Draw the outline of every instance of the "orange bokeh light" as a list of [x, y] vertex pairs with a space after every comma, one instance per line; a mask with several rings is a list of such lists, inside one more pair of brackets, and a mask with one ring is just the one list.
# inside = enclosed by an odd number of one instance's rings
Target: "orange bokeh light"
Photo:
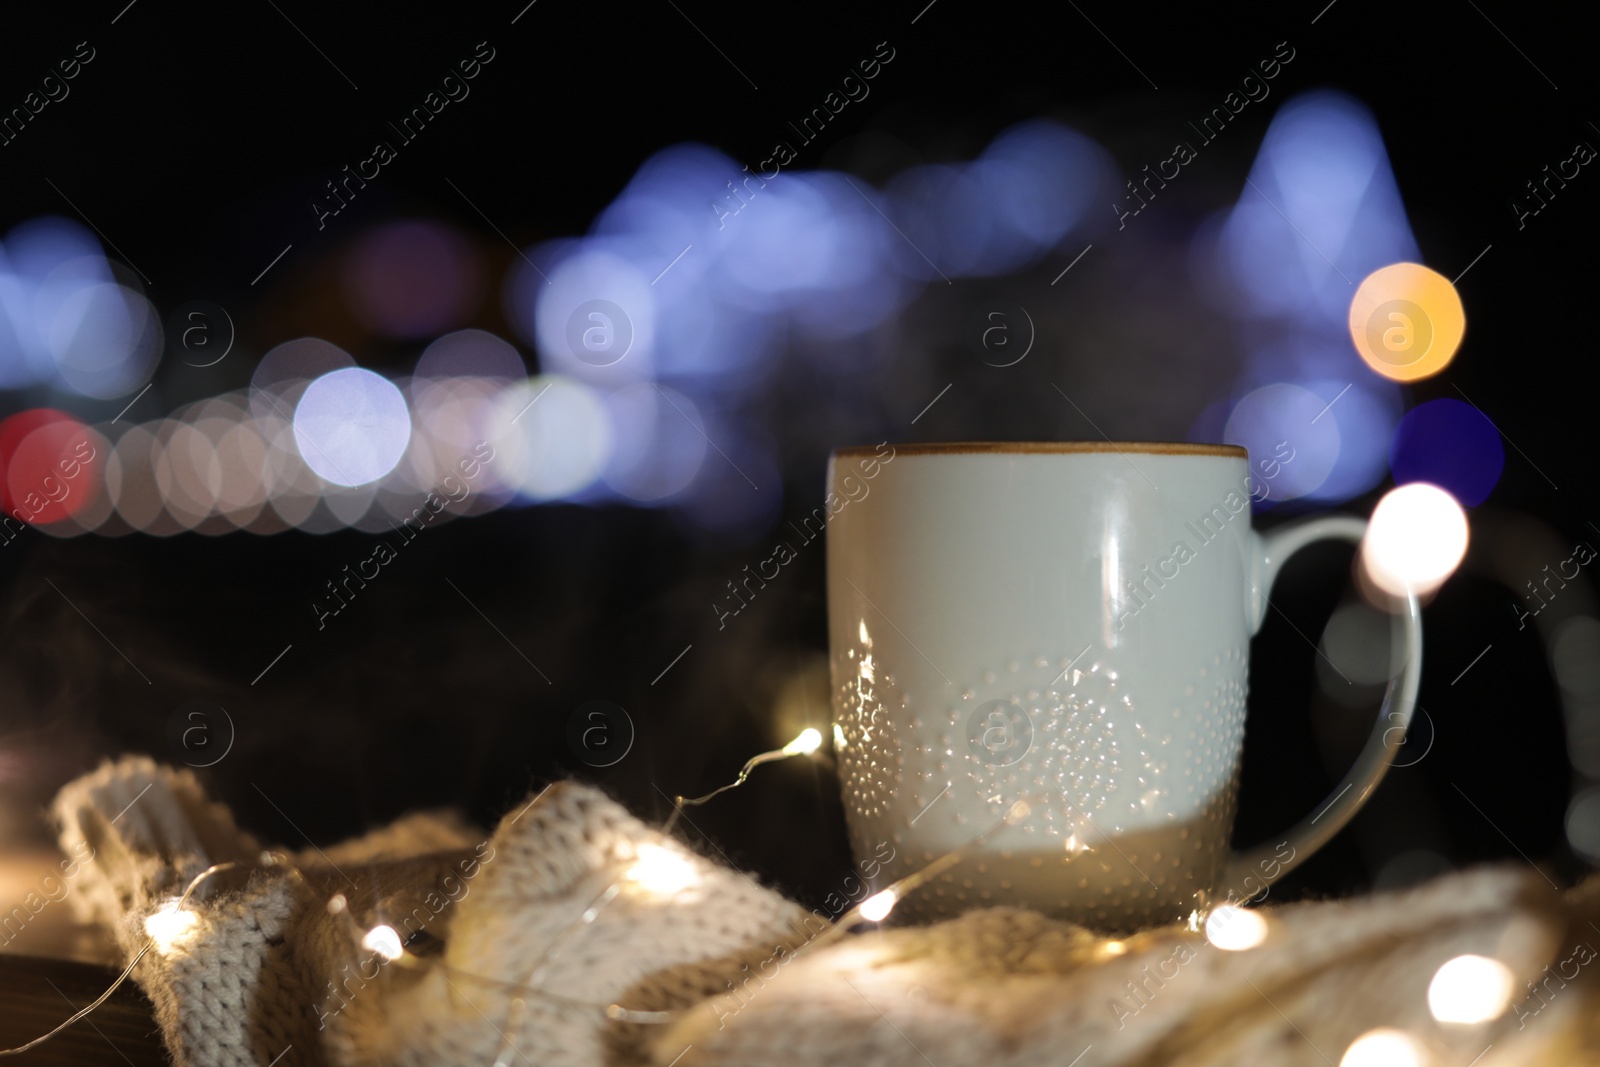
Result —
[[1465, 327], [1464, 307], [1451, 281], [1420, 264], [1401, 262], [1381, 268], [1364, 278], [1351, 301], [1349, 321], [1351, 336], [1358, 353], [1373, 371], [1395, 381], [1415, 381], [1435, 374], [1447, 367], [1461, 344]]

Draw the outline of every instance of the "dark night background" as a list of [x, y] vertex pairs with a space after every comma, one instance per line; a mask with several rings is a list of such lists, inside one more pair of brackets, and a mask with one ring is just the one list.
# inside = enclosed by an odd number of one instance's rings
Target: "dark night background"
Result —
[[[1425, 610], [1424, 757], [1396, 770], [1352, 826], [1283, 885], [1283, 896], [1361, 891], [1399, 854], [1419, 849], [1457, 864], [1528, 857], [1573, 876], [1586, 869], [1563, 832], [1573, 785], [1557, 684], [1535, 626], [1518, 630], [1512, 590], [1597, 532], [1589, 329], [1600, 180], [1585, 171], [1520, 232], [1509, 202], [1579, 139], [1596, 143], [1595, 66], [1580, 14], [1485, 2], [1407, 7], [1360, 0], [1283, 5], [933, 4], [775, 6], [656, 2], [613, 8], [540, 0], [511, 25], [524, 3], [325, 6], [252, 0], [231, 6], [122, 1], [7, 15], [0, 47], [0, 108], [9, 109], [85, 39], [97, 57], [0, 155], [0, 228], [47, 213], [90, 219], [140, 273], [163, 317], [194, 298], [226, 306], [239, 327], [233, 356], [206, 370], [164, 359], [138, 418], [247, 384], [255, 359], [276, 343], [312, 332], [342, 345], [364, 366], [404, 374], [419, 349], [367, 336], [339, 310], [333, 264], [365, 227], [401, 215], [444, 219], [478, 240], [496, 286], [521, 246], [585, 231], [648, 156], [673, 143], [698, 140], [751, 164], [882, 40], [897, 58], [797, 161], [877, 183], [914, 162], [969, 159], [1014, 122], [1049, 115], [1095, 138], [1131, 176], [1282, 40], [1297, 49], [1266, 103], [1251, 106], [1124, 235], [1109, 210], [1090, 224], [1097, 251], [1051, 287], [1076, 250], [1064, 247], [1021, 275], [931, 285], [903, 313], [901, 349], [861, 379], [789, 360], [742, 416], [768, 427], [781, 463], [783, 517], [817, 506], [829, 447], [871, 441], [1096, 437], [1078, 411], [1048, 402], [1058, 381], [1111, 438], [1181, 439], [1203, 406], [1227, 391], [1228, 334], [1195, 310], [1177, 269], [1198, 220], [1235, 200], [1275, 106], [1299, 91], [1334, 86], [1363, 102], [1377, 118], [1424, 262], [1453, 279], [1490, 245], [1460, 284], [1468, 338], [1449, 369], [1408, 389], [1408, 404], [1464, 391], [1514, 443], [1493, 496], [1470, 512], [1474, 539], [1466, 564]], [[191, 699], [225, 706], [238, 732], [233, 751], [204, 777], [264, 839], [334, 841], [417, 807], [456, 805], [489, 823], [529, 789], [564, 774], [597, 779], [646, 817], [664, 818], [670, 793], [704, 793], [798, 730], [772, 712], [785, 680], [826, 653], [822, 547], [813, 545], [721, 633], [706, 605], [773, 540], [761, 531], [728, 544], [697, 538], [670, 510], [556, 504], [504, 509], [431, 529], [321, 633], [306, 605], [343, 566], [369, 554], [364, 532], [54, 538], [28, 529], [0, 552], [0, 831], [14, 841], [46, 833], [33, 816], [60, 784], [108, 754], [139, 750], [176, 763], [167, 723]], [[1316, 698], [1314, 639], [1336, 604], [1353, 596], [1348, 549], [1326, 548], [1301, 557], [1277, 584], [1274, 613], [1254, 645], [1238, 845], [1258, 842], [1315, 807], [1360, 743], [1306, 714]], [[723, 853], [772, 884], [815, 904], [849, 868], [836, 784], [825, 764], [798, 760], [758, 771], [744, 791], [692, 814]], [[320, 233], [310, 201], [480, 40], [496, 49], [466, 100], [448, 109]], [[972, 357], [961, 335], [983, 299], [1027, 305], [1042, 337], [1031, 359], [1002, 373]], [[629, 756], [605, 771], [585, 767], [566, 742], [569, 716], [594, 698], [624, 706], [639, 732]], [[68, 402], [39, 393], [0, 393], [0, 416], [44, 403], [108, 421], [126, 400]], [[467, 324], [513, 337], [492, 295]], [[52, 580], [149, 679], [149, 685], [45, 581]], [[1532, 517], [1554, 532], [1552, 555], [1518, 525]], [[1586, 576], [1562, 610], [1594, 605]], [[946, 380], [955, 387], [926, 417], [910, 422]], [[1367, 514], [1388, 483], [1341, 508]], [[250, 281], [288, 243], [291, 252], [254, 287]], [[1285, 507], [1256, 517], [1263, 529], [1294, 513]], [[250, 682], [289, 643], [294, 647], [256, 686]]]

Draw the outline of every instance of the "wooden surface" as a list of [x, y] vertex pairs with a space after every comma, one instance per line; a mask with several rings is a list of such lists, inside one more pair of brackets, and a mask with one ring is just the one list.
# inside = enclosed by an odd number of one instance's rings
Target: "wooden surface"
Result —
[[[71, 879], [60, 880], [62, 854], [43, 845], [31, 847], [13, 846], [0, 853], [0, 915], [8, 921], [0, 930], [0, 1049], [17, 1047], [53, 1029], [103, 993], [120, 973], [119, 954], [107, 931], [80, 922], [61, 890], [72, 891]], [[32, 1051], [12, 1057], [0, 1057], [0, 1065], [164, 1065], [170, 1063], [152, 1015], [152, 1006], [130, 978], [107, 1002], [85, 1019]]]
[[[0, 1048], [14, 1048], [50, 1030], [103, 993], [119, 972], [101, 965], [0, 953]], [[0, 1060], [3, 1064], [67, 1067], [71, 1065], [129, 1064], [133, 1067], [170, 1064], [152, 1013], [152, 1005], [130, 979], [107, 1001], [86, 1018], [30, 1052]]]

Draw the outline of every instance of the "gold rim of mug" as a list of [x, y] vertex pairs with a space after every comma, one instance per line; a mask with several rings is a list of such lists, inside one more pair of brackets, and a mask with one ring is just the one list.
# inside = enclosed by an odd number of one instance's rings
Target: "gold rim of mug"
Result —
[[[1248, 452], [1243, 446], [1214, 444], [1147, 442], [1101, 442], [940, 442], [891, 444], [895, 455], [1002, 454], [1053, 454], [1126, 453], [1209, 456], [1248, 459]], [[833, 450], [834, 457], [877, 456], [879, 446], [848, 446]]]

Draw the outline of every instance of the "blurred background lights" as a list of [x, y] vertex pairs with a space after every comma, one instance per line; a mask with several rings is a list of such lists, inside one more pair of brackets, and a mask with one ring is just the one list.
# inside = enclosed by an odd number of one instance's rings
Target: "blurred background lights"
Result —
[[[1250, 453], [1250, 471], [1257, 481], [1256, 495], [1280, 502], [1301, 497], [1318, 488], [1328, 477], [1340, 455], [1341, 437], [1337, 422], [1323, 414], [1329, 403], [1307, 389], [1291, 383], [1273, 383], [1247, 393], [1234, 406], [1223, 431], [1223, 442], [1245, 447]], [[1260, 463], [1277, 461], [1277, 475], [1266, 479]]]
[[107, 445], [103, 437], [67, 414], [49, 409], [31, 409], [0, 421], [0, 501], [6, 515], [40, 526], [60, 522], [96, 503], [102, 493], [102, 481]]
[[525, 377], [526, 367], [520, 354], [510, 343], [486, 331], [475, 329], [463, 329], [439, 337], [426, 347], [417, 362], [414, 377], [419, 379], [484, 378], [515, 380]]
[[495, 403], [491, 442], [496, 452], [494, 468], [507, 485], [533, 501], [565, 498], [591, 485], [604, 468], [612, 447], [612, 431], [607, 410], [596, 391], [573, 379], [551, 375], [532, 378], [501, 391]]
[[1212, 910], [1205, 921], [1205, 935], [1210, 945], [1226, 951], [1244, 951], [1257, 947], [1265, 941], [1268, 934], [1268, 925], [1265, 919], [1256, 912], [1232, 905], [1222, 905]]
[[60, 307], [80, 290], [117, 280], [94, 235], [78, 223], [52, 215], [21, 222], [9, 231], [0, 245], [0, 387], [17, 388], [58, 381], [57, 361], [51, 350], [51, 336]]
[[1468, 525], [1464, 511], [1449, 493], [1435, 486], [1420, 481], [1389, 490], [1374, 509], [1360, 552], [1367, 575], [1382, 589], [1397, 596], [1409, 591], [1421, 595], [1438, 588], [1456, 568], [1465, 554], [1468, 540]]
[[55, 314], [48, 335], [49, 348], [62, 383], [78, 394], [98, 399], [109, 399], [130, 394], [142, 387], [154, 371], [164, 344], [162, 328], [154, 307], [142, 295], [117, 284], [107, 283], [82, 287], [63, 300]]
[[1427, 1062], [1424, 1051], [1418, 1042], [1404, 1031], [1392, 1028], [1379, 1028], [1367, 1032], [1354, 1041], [1341, 1058], [1339, 1067], [1423, 1067]]
[[1600, 786], [1590, 786], [1573, 797], [1566, 812], [1565, 827], [1566, 837], [1573, 850], [1591, 864], [1600, 864]]
[[1550, 657], [1552, 668], [1562, 689], [1576, 696], [1589, 697], [1600, 695], [1600, 621], [1589, 615], [1577, 615], [1564, 620], [1557, 628], [1551, 640]]
[[484, 298], [485, 269], [473, 244], [456, 230], [431, 220], [404, 220], [385, 224], [361, 236], [348, 256], [343, 277], [351, 309], [366, 326], [386, 336], [401, 339], [423, 338], [451, 328], [467, 320]]
[[1490, 1021], [1503, 1013], [1510, 1004], [1515, 986], [1514, 978], [1509, 968], [1498, 960], [1478, 955], [1461, 955], [1441, 965], [1430, 982], [1427, 995], [1430, 1012], [1437, 1021], [1445, 1023], [1474, 1024]]
[[294, 438], [304, 461], [319, 477], [338, 486], [358, 486], [374, 481], [395, 468], [411, 437], [411, 417], [401, 392], [391, 381], [365, 368], [351, 367], [322, 375], [307, 387], [293, 413]]
[[608, 394], [605, 400], [614, 432], [614, 448], [603, 475], [608, 486], [620, 496], [643, 505], [669, 500], [691, 484], [711, 447], [697, 428], [701, 420], [694, 402], [685, 395], [667, 387], [642, 383]]
[[[656, 303], [651, 286], [651, 276], [614, 252], [580, 242], [564, 242], [554, 249], [559, 261], [543, 269], [549, 282], [536, 281], [537, 275], [516, 288], [514, 320], [527, 325], [526, 304], [533, 304], [532, 334], [545, 367], [592, 381], [618, 383], [650, 375]], [[665, 259], [656, 270], [666, 267]]]
[[1359, 600], [1339, 605], [1324, 628], [1319, 646], [1322, 656], [1317, 659], [1317, 671], [1323, 693], [1336, 702], [1350, 707], [1369, 708], [1371, 699], [1369, 688], [1385, 684], [1400, 664], [1391, 660], [1398, 653], [1391, 636], [1392, 617]]
[[1378, 374], [1397, 381], [1414, 381], [1436, 374], [1451, 362], [1464, 335], [1465, 315], [1458, 293], [1447, 278], [1417, 263], [1401, 261], [1372, 272], [1360, 284], [1349, 306], [1349, 331], [1357, 351], [1369, 367]]
[[1397, 484], [1423, 480], [1444, 488], [1465, 506], [1479, 506], [1489, 495], [1499, 478], [1505, 461], [1499, 430], [1478, 408], [1453, 398], [1440, 398], [1416, 406], [1403, 417], [1392, 439], [1390, 465]]
[[1288, 318], [1331, 326], [1342, 321], [1348, 309], [1352, 281], [1386, 264], [1418, 253], [1377, 126], [1369, 110], [1338, 92], [1318, 91], [1292, 98], [1275, 113], [1240, 198], [1219, 234], [1218, 253], [1241, 290], [1240, 312], [1253, 317]]

